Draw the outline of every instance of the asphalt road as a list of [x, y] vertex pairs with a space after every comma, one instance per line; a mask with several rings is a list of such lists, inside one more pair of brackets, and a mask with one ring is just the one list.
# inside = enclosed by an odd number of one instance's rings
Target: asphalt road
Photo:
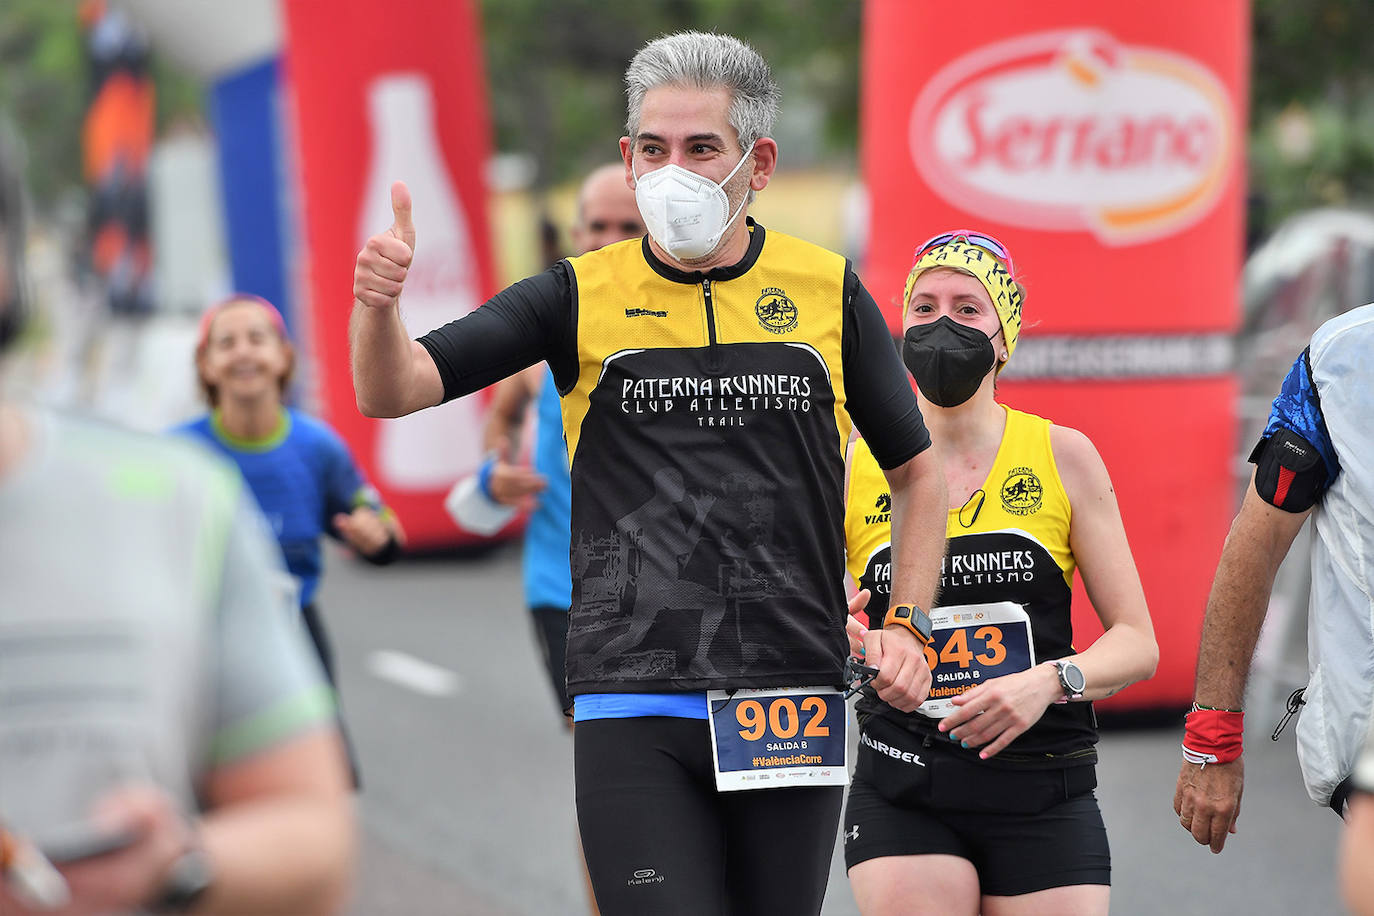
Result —
[[[364, 786], [357, 806], [364, 834], [352, 915], [532, 916], [586, 913], [576, 854], [570, 737], [564, 732], [534, 645], [521, 597], [518, 551], [507, 546], [478, 557], [412, 560], [377, 570], [331, 552], [320, 600], [339, 658], [343, 707], [361, 761]], [[1312, 805], [1302, 789], [1290, 728], [1278, 744], [1266, 737], [1273, 723], [1257, 723], [1246, 757], [1247, 783], [1239, 833], [1217, 857], [1183, 834], [1171, 809], [1181, 728], [1108, 732], [1102, 737], [1099, 793], [1114, 853], [1112, 912], [1122, 916], [1341, 913], [1334, 869], [1341, 824], [1330, 812]], [[837, 854], [823, 914], [846, 916], [857, 913]]]

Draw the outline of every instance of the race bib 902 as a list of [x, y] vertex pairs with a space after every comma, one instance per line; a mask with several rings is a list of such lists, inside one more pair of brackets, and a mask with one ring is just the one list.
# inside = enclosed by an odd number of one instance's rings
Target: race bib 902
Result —
[[774, 688], [708, 692], [712, 746], [718, 791], [729, 791], [798, 786], [845, 785], [847, 781], [847, 710], [841, 691], [832, 687], [810, 688]]

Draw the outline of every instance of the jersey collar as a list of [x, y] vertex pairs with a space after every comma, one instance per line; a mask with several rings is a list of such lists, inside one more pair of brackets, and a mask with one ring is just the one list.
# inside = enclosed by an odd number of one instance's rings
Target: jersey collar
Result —
[[760, 255], [765, 239], [765, 229], [751, 217], [746, 217], [747, 226], [750, 233], [750, 242], [745, 254], [741, 260], [732, 265], [716, 267], [708, 271], [684, 271], [664, 263], [653, 254], [647, 234], [642, 238], [642, 250], [645, 260], [654, 271], [663, 278], [673, 282], [688, 284], [696, 284], [703, 280], [724, 281], [735, 279], [743, 275], [751, 269]]
[[258, 439], [250, 439], [235, 437], [224, 428], [221, 411], [217, 409], [212, 411], [210, 419], [211, 428], [216, 438], [229, 447], [244, 452], [260, 453], [270, 451], [281, 445], [287, 438], [291, 428], [291, 416], [285, 408], [280, 408], [279, 420], [275, 429], [265, 437]]

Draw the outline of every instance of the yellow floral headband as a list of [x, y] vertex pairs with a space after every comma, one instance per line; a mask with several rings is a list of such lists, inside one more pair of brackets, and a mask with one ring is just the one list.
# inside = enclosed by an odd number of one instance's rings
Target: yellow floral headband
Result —
[[1014, 351], [1021, 327], [1023, 294], [1005, 265], [990, 251], [961, 239], [955, 239], [941, 246], [925, 251], [913, 265], [906, 280], [903, 296], [903, 315], [909, 306], [914, 285], [918, 277], [927, 270], [938, 268], [956, 268], [972, 274], [986, 289], [997, 312], [1009, 357]]

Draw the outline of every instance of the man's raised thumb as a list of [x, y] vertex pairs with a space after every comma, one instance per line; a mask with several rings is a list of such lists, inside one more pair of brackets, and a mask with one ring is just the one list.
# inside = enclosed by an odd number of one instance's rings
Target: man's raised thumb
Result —
[[406, 184], [402, 181], [395, 181], [391, 189], [391, 199], [393, 214], [392, 234], [405, 243], [414, 251], [416, 239], [415, 229], [412, 218], [412, 200]]

